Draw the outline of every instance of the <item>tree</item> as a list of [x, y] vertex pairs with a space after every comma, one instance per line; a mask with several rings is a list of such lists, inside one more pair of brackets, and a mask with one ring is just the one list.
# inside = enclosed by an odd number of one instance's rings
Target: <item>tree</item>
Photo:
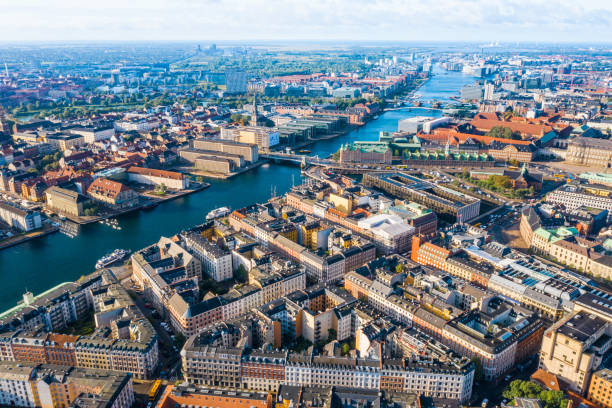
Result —
[[249, 276], [248, 272], [243, 264], [240, 264], [236, 271], [236, 279], [240, 282], [245, 283], [249, 280]]
[[494, 126], [486, 135], [490, 137], [501, 138], [505, 139], [520, 140], [522, 139], [520, 132], [513, 132], [511, 128], [504, 126]]
[[348, 343], [343, 343], [341, 349], [341, 351], [343, 355], [347, 355], [349, 353], [350, 349]]
[[94, 205], [91, 205], [84, 209], [84, 215], [89, 216], [95, 216], [98, 212], [98, 206]]
[[327, 337], [328, 342], [329, 342], [333, 341], [337, 339], [337, 332], [335, 329], [331, 328], [328, 331], [328, 339]]
[[511, 382], [508, 386], [502, 393], [503, 397], [510, 400], [516, 398], [526, 398], [539, 399], [543, 404], [545, 408], [565, 408], [567, 404], [563, 391], [544, 390], [538, 385], [529, 381], [525, 381], [518, 379]]

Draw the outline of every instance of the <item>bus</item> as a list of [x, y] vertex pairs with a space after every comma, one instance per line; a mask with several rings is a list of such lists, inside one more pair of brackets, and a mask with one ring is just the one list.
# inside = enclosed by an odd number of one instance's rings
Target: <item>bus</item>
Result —
[[150, 401], [154, 401], [157, 397], [160, 391], [161, 387], [161, 380], [157, 379], [153, 384], [149, 391], [149, 392], [148, 396]]

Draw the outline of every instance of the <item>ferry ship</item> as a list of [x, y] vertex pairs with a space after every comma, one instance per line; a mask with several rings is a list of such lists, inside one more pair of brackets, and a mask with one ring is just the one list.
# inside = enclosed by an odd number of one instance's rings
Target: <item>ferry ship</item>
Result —
[[100, 269], [105, 267], [113, 263], [123, 259], [130, 254], [130, 250], [117, 249], [111, 253], [104, 256], [97, 261], [95, 265], [95, 269]]
[[226, 216], [227, 215], [231, 212], [229, 208], [227, 207], [220, 207], [209, 212], [206, 217], [206, 220], [210, 220]]

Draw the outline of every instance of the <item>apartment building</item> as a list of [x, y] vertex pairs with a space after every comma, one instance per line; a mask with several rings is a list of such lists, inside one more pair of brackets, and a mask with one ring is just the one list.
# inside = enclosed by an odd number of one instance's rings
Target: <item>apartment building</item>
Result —
[[187, 232], [180, 234], [183, 236], [187, 250], [197, 259], [202, 263], [202, 273], [218, 282], [233, 278], [232, 256], [230, 252], [224, 250], [206, 239], [196, 232]]
[[[133, 280], [144, 289], [144, 294], [162, 315], [168, 315], [171, 323], [177, 330], [189, 336], [214, 323], [243, 315], [264, 303], [264, 299], [274, 294], [283, 296], [294, 290], [305, 286], [304, 270], [297, 271], [288, 266], [289, 271], [285, 273], [280, 269], [281, 281], [274, 279], [262, 279], [249, 285], [236, 285], [226, 295], [202, 299], [197, 283], [202, 275], [202, 264], [195, 255], [195, 250], [191, 253], [170, 239], [162, 238], [159, 243], [143, 249], [132, 255]], [[180, 235], [186, 237], [180, 243], [188, 247], [187, 238], [193, 239], [192, 244], [198, 240], [190, 232]], [[226, 269], [218, 269], [220, 274]], [[228, 263], [232, 259], [229, 253]], [[229, 273], [233, 272], [229, 266]]]
[[23, 232], [27, 232], [41, 227], [42, 223], [40, 213], [37, 211], [23, 209], [14, 205], [9, 204], [5, 202], [0, 202], [0, 219], [11, 227]]
[[483, 366], [483, 375], [488, 381], [497, 379], [519, 362], [536, 352], [539, 348], [543, 330], [543, 323], [533, 312], [505, 301], [497, 296], [489, 296], [482, 300], [479, 308], [465, 312], [453, 313], [451, 305], [445, 303], [439, 306], [435, 304], [437, 300], [419, 293], [413, 294], [406, 292], [397, 295], [391, 286], [378, 280], [373, 281], [353, 273], [344, 280], [348, 292], [367, 295], [367, 302], [377, 310], [399, 321], [416, 328], [442, 343], [461, 355], [480, 358]]
[[[80, 293], [71, 293], [63, 287], [54, 292], [62, 291], [60, 296], [47, 296], [30, 303], [40, 305], [39, 309], [42, 313], [45, 307], [43, 301], [49, 302], [52, 307], [63, 303], [62, 311], [67, 314], [70, 323], [82, 317], [92, 308], [97, 331], [89, 336], [69, 336], [54, 333], [50, 330], [62, 329], [67, 324], [66, 320], [51, 319], [47, 322], [35, 320], [36, 325], [18, 325], [14, 314], [10, 324], [2, 325], [3, 333], [0, 337], [1, 359], [9, 361], [26, 362], [41, 364], [51, 364], [128, 372], [140, 379], [150, 378], [157, 366], [158, 360], [157, 334], [149, 321], [142, 316], [125, 290], [107, 271], [94, 274], [90, 280], [82, 283]], [[79, 297], [81, 292], [86, 292], [85, 299]], [[71, 308], [77, 302], [78, 311]]]
[[230, 387], [238, 381], [241, 387], [251, 390], [277, 391], [281, 387], [290, 386], [323, 387], [331, 384], [340, 388], [355, 388], [366, 390], [388, 391], [391, 383], [400, 385], [392, 387], [396, 392], [414, 392], [438, 398], [452, 398], [463, 402], [471, 397], [474, 368], [469, 359], [453, 356], [452, 352], [444, 358], [446, 362], [437, 359], [432, 347], [424, 351], [424, 356], [413, 355], [405, 359], [382, 359], [343, 357], [334, 357], [309, 353], [298, 354], [285, 351], [261, 350], [248, 351], [239, 347], [210, 347], [203, 336], [197, 335], [190, 338], [181, 352], [185, 376], [190, 383], [208, 387], [217, 384], [226, 384]]
[[605, 408], [609, 408], [612, 407], [612, 370], [606, 368], [602, 368], [592, 374], [588, 392], [587, 399], [598, 406]]
[[444, 248], [429, 242], [422, 243], [422, 237], [417, 236], [412, 238], [412, 246], [411, 259], [419, 264], [431, 266], [441, 270], [447, 270], [446, 261], [452, 252]]
[[574, 210], [582, 207], [604, 209], [612, 213], [612, 189], [606, 186], [591, 184], [582, 184], [578, 185], [572, 184], [567, 184], [551, 192], [546, 195], [546, 201], [553, 204], [563, 205], [568, 210]]
[[574, 313], [559, 321], [545, 331], [541, 345], [539, 368], [555, 375], [566, 383], [569, 389], [582, 395], [588, 390], [592, 372], [599, 366], [612, 345], [612, 327], [610, 320], [606, 320], [585, 310]]
[[6, 332], [18, 330], [29, 331], [42, 326], [49, 332], [58, 331], [64, 328], [69, 324], [85, 316], [93, 306], [93, 297], [90, 292], [100, 287], [104, 282], [103, 273], [94, 273], [72, 283], [63, 283], [36, 296], [27, 291], [23, 296], [23, 301], [19, 305], [0, 314], [0, 332]]
[[2, 362], [0, 366], [0, 403], [4, 406], [35, 407], [57, 407], [80, 406], [106, 406], [116, 408], [129, 408], [135, 402], [131, 375], [99, 370], [88, 370], [76, 368], [69, 368], [52, 365], [40, 365], [29, 363], [14, 363]]
[[159, 408], [174, 408], [178, 406], [191, 406], [196, 407], [213, 406], [219, 408], [274, 408], [274, 399], [271, 393], [244, 391], [238, 392], [230, 390], [208, 389], [201, 387], [167, 385], [156, 406]]

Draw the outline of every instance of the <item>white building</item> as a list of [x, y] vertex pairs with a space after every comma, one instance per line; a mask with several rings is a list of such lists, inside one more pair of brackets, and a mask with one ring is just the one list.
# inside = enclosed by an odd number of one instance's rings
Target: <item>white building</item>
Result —
[[0, 219], [10, 226], [24, 232], [30, 231], [41, 227], [42, 225], [40, 213], [36, 211], [26, 210], [0, 201]]
[[178, 190], [182, 190], [189, 187], [189, 178], [178, 172], [169, 171], [132, 166], [127, 170], [128, 180], [141, 184], [154, 185], [158, 186], [163, 185], [171, 189]]
[[185, 235], [185, 241], [187, 248], [194, 257], [202, 262], [202, 269], [203, 273], [218, 282], [233, 278], [232, 257], [231, 253], [223, 250], [210, 242], [205, 238], [196, 233], [190, 233]]
[[121, 120], [114, 123], [115, 130], [122, 132], [133, 131], [146, 132], [159, 127], [160, 123], [158, 120], [136, 120], [132, 121], [126, 120]]
[[565, 185], [551, 192], [546, 195], [546, 201], [550, 203], [562, 205], [569, 210], [573, 210], [583, 206], [600, 209], [605, 209], [612, 213], [612, 190], [607, 191], [607, 194], [604, 194], [604, 188], [600, 187], [592, 188], [600, 191], [599, 194], [595, 194], [585, 191], [590, 187], [587, 185], [583, 187], [572, 185]]
[[33, 368], [28, 366], [22, 367], [15, 365], [6, 365], [0, 372], [0, 406], [7, 406], [30, 407], [35, 407], [35, 401], [31, 386], [29, 381], [32, 376]]
[[92, 144], [99, 141], [111, 139], [115, 134], [115, 129], [110, 126], [108, 127], [82, 127], [71, 129], [71, 133], [76, 134], [83, 136], [85, 144]]

